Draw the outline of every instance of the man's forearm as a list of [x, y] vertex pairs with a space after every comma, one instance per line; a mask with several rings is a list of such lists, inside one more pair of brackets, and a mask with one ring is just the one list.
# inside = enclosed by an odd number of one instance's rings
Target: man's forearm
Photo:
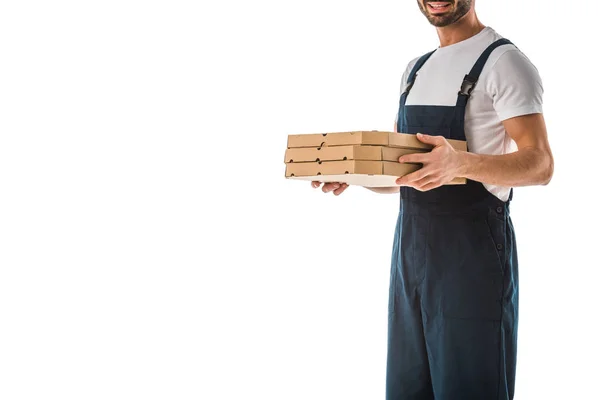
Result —
[[399, 186], [395, 186], [393, 187], [366, 187], [366, 189], [368, 189], [376, 193], [383, 194], [392, 194], [397, 193], [401, 190]]
[[494, 185], [513, 187], [535, 185], [546, 185], [550, 180], [553, 173], [553, 160], [551, 154], [540, 149], [536, 148], [524, 148], [516, 152], [503, 155], [486, 155], [464, 152], [460, 152], [461, 164], [459, 176], [476, 181]]

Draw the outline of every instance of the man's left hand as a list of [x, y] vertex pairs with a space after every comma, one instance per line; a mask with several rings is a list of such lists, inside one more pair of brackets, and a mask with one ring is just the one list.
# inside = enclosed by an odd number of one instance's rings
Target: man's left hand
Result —
[[443, 136], [433, 136], [418, 133], [417, 137], [421, 142], [433, 145], [434, 147], [430, 152], [424, 153], [418, 153], [406, 155], [399, 158], [399, 162], [404, 163], [419, 163], [424, 164], [422, 168], [414, 172], [397, 179], [396, 183], [401, 186], [409, 186], [421, 191], [427, 191], [438, 187], [448, 183], [458, 176], [459, 168], [461, 164], [459, 152], [455, 150]]

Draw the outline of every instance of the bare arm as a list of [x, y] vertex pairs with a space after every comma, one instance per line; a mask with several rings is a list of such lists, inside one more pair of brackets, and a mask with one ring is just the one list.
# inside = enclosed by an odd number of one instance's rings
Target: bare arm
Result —
[[554, 166], [553, 157], [547, 137], [545, 122], [542, 114], [533, 114], [504, 120], [503, 124], [508, 134], [517, 143], [518, 151], [509, 154], [497, 156], [460, 152], [461, 165], [457, 175], [473, 180], [490, 184], [513, 187], [535, 185], [547, 185], [552, 178]]
[[395, 186], [391, 187], [364, 187], [376, 193], [383, 194], [392, 194], [397, 193], [401, 190], [399, 186]]
[[407, 185], [423, 191], [433, 189], [449, 182], [456, 177], [463, 177], [485, 183], [511, 187], [533, 185], [545, 185], [552, 179], [554, 165], [553, 158], [548, 141], [545, 123], [542, 114], [531, 114], [508, 119], [503, 122], [507, 133], [517, 143], [518, 151], [503, 155], [485, 155], [456, 151], [452, 147], [442, 136], [419, 135], [420, 140], [435, 145], [434, 149], [429, 153], [409, 155], [400, 158], [400, 162], [412, 162], [423, 163], [424, 167], [417, 171], [401, 178], [397, 182], [401, 185]]

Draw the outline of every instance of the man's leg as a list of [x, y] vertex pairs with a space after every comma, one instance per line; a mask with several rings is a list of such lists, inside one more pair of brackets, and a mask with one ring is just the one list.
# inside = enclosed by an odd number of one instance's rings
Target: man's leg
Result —
[[422, 281], [422, 272], [424, 267], [425, 243], [424, 238], [426, 223], [418, 217], [407, 216], [400, 217], [398, 222], [394, 242], [390, 283], [388, 323], [388, 342], [386, 388], [386, 400], [433, 400], [428, 358], [421, 315], [421, 304], [417, 288], [418, 284]]
[[430, 362], [433, 389], [436, 400], [468, 400], [472, 399], [507, 400], [513, 399], [516, 357], [518, 290], [516, 247], [510, 219], [460, 216], [440, 219], [432, 225], [423, 298], [425, 333]]
[[412, 309], [404, 297], [399, 302], [396, 312], [388, 314], [388, 342], [386, 388], [386, 400], [434, 400], [433, 394], [428, 359], [419, 309]]

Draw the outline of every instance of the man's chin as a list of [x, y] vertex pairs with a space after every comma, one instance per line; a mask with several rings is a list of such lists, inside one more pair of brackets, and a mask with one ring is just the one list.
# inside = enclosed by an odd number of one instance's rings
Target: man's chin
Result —
[[431, 25], [432, 25], [439, 28], [440, 27], [445, 27], [451, 25], [461, 19], [462, 18], [456, 18], [454, 14], [445, 14], [437, 15], [427, 14], [426, 17]]
[[436, 27], [444, 27], [452, 24], [452, 20], [451, 19], [435, 17], [431, 18], [432, 17], [428, 17], [428, 22], [429, 20], [430, 24]]

